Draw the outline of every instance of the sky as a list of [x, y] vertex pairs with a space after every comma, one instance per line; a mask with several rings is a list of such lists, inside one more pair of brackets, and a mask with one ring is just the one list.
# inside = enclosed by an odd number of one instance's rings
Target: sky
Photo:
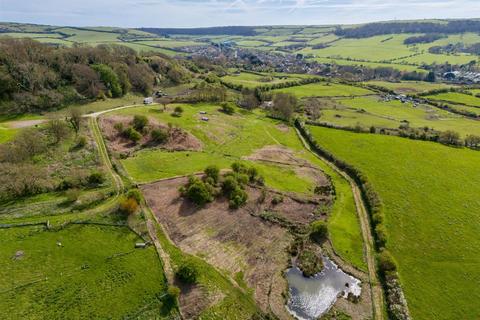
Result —
[[351, 24], [377, 21], [440, 18], [480, 18], [480, 0], [80, 0], [0, 0], [0, 21], [9, 22], [24, 22], [40, 24], [78, 26], [156, 27], [194, 27], [244, 25], [306, 25]]

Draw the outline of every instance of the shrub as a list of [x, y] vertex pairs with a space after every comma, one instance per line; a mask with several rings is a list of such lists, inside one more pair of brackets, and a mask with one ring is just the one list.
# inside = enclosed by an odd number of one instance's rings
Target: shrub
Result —
[[117, 130], [118, 133], [123, 133], [124, 131], [124, 127], [123, 123], [119, 122], [118, 122], [114, 124], [114, 129]]
[[135, 130], [139, 131], [143, 131], [144, 129], [148, 124], [148, 119], [146, 116], [142, 115], [135, 115], [132, 123]]
[[381, 273], [384, 274], [391, 272], [393, 272], [397, 270], [396, 264], [390, 252], [385, 249], [378, 254], [377, 259], [378, 266]]
[[375, 233], [377, 245], [380, 249], [381, 248], [385, 247], [387, 240], [387, 232], [385, 226], [382, 224], [378, 224], [375, 228]]
[[207, 167], [206, 167], [204, 171], [205, 174], [207, 178], [211, 178], [216, 184], [218, 182], [219, 178], [220, 169], [217, 167], [219, 166], [211, 165]]
[[181, 291], [180, 290], [178, 287], [171, 285], [172, 286], [168, 286], [167, 293], [170, 299], [173, 299], [171, 300], [175, 301], [177, 300], [179, 296]]
[[228, 175], [230, 176], [226, 176], [222, 183], [222, 190], [225, 195], [230, 196], [231, 193], [238, 187], [238, 183], [234, 176], [232, 175]]
[[78, 149], [85, 147], [87, 143], [87, 139], [86, 137], [82, 135], [77, 138], [76, 147], [76, 148], [80, 148]]
[[232, 115], [234, 112], [234, 108], [230, 103], [224, 102], [221, 105], [221, 110], [225, 113], [229, 115]]
[[77, 201], [80, 195], [80, 190], [75, 188], [71, 189], [70, 189], [65, 192], [65, 195], [67, 199], [67, 202], [72, 203]]
[[151, 137], [154, 142], [159, 143], [165, 143], [168, 139], [168, 133], [165, 131], [161, 129], [155, 129], [151, 131]]
[[128, 216], [136, 212], [138, 208], [138, 203], [135, 198], [129, 198], [123, 197], [125, 198], [120, 199], [119, 204], [119, 211], [124, 214]]
[[442, 132], [439, 137], [439, 142], [444, 144], [457, 146], [462, 144], [459, 133], [449, 130], [448, 131]]
[[178, 279], [182, 282], [188, 284], [192, 284], [196, 283], [198, 276], [198, 272], [193, 262], [189, 261], [185, 261], [177, 269], [175, 274]]
[[213, 196], [209, 187], [202, 181], [195, 177], [190, 177], [189, 182], [185, 190], [185, 196], [194, 203], [198, 205], [203, 205], [209, 202], [213, 201]]
[[88, 176], [87, 181], [90, 185], [92, 185], [96, 186], [101, 184], [105, 181], [105, 177], [102, 171], [94, 171]]
[[230, 208], [237, 209], [245, 204], [248, 198], [247, 194], [244, 190], [237, 186], [231, 193], [230, 195], [230, 199], [229, 204]]
[[135, 199], [138, 203], [140, 203], [142, 198], [140, 191], [137, 189], [131, 189], [127, 191], [126, 196], [127, 198], [131, 198]]
[[244, 164], [240, 162], [236, 161], [237, 162], [233, 162], [231, 165], [232, 170], [237, 173], [246, 173], [248, 170], [247, 166]]
[[137, 142], [142, 138], [142, 135], [136, 130], [132, 127], [127, 127], [123, 132], [124, 136], [129, 139], [136, 143]]
[[249, 179], [250, 182], [254, 182], [257, 179], [258, 175], [258, 170], [254, 167], [253, 166], [248, 168], [247, 172]]
[[179, 117], [181, 116], [184, 110], [183, 109], [181, 106], [177, 106], [174, 108], [174, 112], [173, 115]]
[[303, 249], [300, 253], [298, 257], [298, 266], [302, 272], [304, 276], [309, 277], [313, 276], [318, 273], [322, 271], [323, 267], [323, 262], [320, 256], [316, 254], [312, 251], [307, 249]]
[[311, 225], [311, 229], [310, 236], [313, 240], [319, 243], [325, 241], [328, 235], [328, 228], [326, 222], [322, 221], [314, 221]]
[[271, 203], [274, 205], [276, 205], [283, 202], [283, 196], [280, 195], [276, 195], [272, 198]]

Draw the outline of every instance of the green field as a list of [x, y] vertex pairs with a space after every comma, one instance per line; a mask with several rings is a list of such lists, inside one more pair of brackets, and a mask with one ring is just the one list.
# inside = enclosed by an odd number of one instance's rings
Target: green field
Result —
[[341, 126], [355, 126], [359, 124], [365, 128], [372, 126], [390, 128], [397, 128], [407, 120], [411, 128], [421, 128], [426, 126], [441, 131], [453, 130], [459, 133], [463, 136], [470, 134], [480, 134], [480, 124], [476, 121], [439, 109], [425, 105], [419, 105], [416, 107], [409, 103], [404, 104], [399, 101], [384, 101], [378, 97], [354, 97], [356, 98], [336, 100], [340, 105], [333, 109], [328, 109], [322, 110], [322, 115], [318, 121], [334, 124]]
[[480, 241], [478, 236], [480, 223], [480, 203], [477, 196], [480, 191], [480, 153], [471, 150], [451, 148], [435, 143], [417, 141], [396, 137], [378, 135], [349, 133], [344, 131], [317, 127], [309, 127], [312, 133], [321, 146], [332, 152], [338, 157], [360, 169], [367, 176], [384, 203], [388, 236], [387, 246], [398, 262], [400, 277], [413, 319], [478, 319], [480, 315], [477, 302], [479, 298], [477, 289], [480, 278]]
[[453, 87], [455, 87], [450, 85], [442, 83], [432, 83], [421, 81], [402, 81], [398, 82], [378, 81], [369, 81], [364, 84], [378, 86], [392, 90], [396, 92], [405, 94], [410, 93], [419, 93], [431, 91], [431, 90], [446, 89]]
[[284, 83], [290, 81], [295, 81], [305, 77], [305, 75], [301, 75], [277, 74], [274, 73], [270, 74], [257, 74], [245, 72], [242, 72], [239, 74], [228, 75], [221, 78], [224, 82], [243, 86], [249, 88], [254, 88], [259, 86], [263, 86], [281, 83]]
[[471, 95], [455, 92], [449, 92], [447, 93], [439, 93], [441, 94], [427, 96], [427, 98], [434, 100], [446, 101], [449, 102], [467, 105], [468, 106], [479, 107], [480, 109], [480, 98], [473, 96], [475, 95]]
[[[48, 231], [41, 227], [28, 227], [5, 229], [0, 229], [0, 236], [2, 240], [2, 248], [0, 252], [0, 305], [3, 314], [13, 319], [37, 318], [43, 319], [143, 318], [166, 317], [170, 312], [166, 308], [162, 308], [161, 298], [167, 288], [161, 265], [154, 248], [134, 249], [135, 242], [143, 241], [125, 227], [113, 227], [72, 225], [57, 231], [52, 230]], [[24, 253], [18, 258], [13, 257], [20, 251]]]
[[305, 85], [286, 88], [282, 89], [277, 89], [271, 91], [274, 92], [278, 92], [289, 93], [294, 94], [297, 98], [312, 97], [316, 97], [355, 96], [361, 96], [366, 95], [373, 94], [373, 92], [369, 90], [363, 88], [340, 84], [327, 82], [321, 82], [319, 83], [314, 83]]
[[422, 73], [426, 73], [426, 71], [416, 66], [408, 65], [407, 64], [389, 63], [367, 62], [363, 61], [361, 62], [350, 60], [338, 58], [325, 58], [319, 57], [312, 59], [309, 59], [321, 63], [325, 63], [341, 65], [347, 65], [347, 66], [351, 65], [362, 66], [372, 68], [377, 68], [381, 67], [386, 68], [391, 68], [402, 71], [413, 72], [413, 71]]

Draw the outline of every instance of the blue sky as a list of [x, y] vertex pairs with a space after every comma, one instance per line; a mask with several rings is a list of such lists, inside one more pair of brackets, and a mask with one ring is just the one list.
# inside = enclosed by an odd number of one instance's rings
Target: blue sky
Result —
[[400, 19], [457, 18], [469, 18], [480, 17], [480, 7], [479, 0], [80, 0], [0, 0], [0, 21], [25, 22], [44, 24], [80, 26], [161, 27], [189, 27], [231, 25], [254, 25], [317, 24], [343, 24]]

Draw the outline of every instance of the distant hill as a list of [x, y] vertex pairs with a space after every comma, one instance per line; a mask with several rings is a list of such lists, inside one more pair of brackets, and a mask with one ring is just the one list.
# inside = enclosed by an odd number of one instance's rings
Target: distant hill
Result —
[[138, 30], [159, 35], [228, 35], [249, 36], [253, 36], [257, 34], [255, 30], [256, 27], [244, 26], [224, 26], [220, 27], [193, 28], [139, 28]]

